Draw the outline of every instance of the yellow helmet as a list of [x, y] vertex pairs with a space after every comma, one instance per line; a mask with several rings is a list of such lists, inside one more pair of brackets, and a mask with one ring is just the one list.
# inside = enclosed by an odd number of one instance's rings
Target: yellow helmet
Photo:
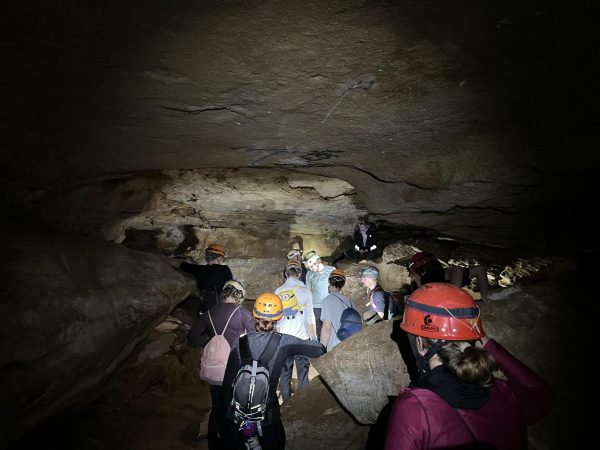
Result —
[[227, 257], [226, 256], [225, 250], [223, 246], [218, 244], [211, 244], [206, 248], [205, 252], [212, 253], [223, 257]]
[[253, 310], [253, 315], [256, 319], [260, 319], [273, 321], [277, 321], [282, 318], [283, 312], [283, 306], [281, 298], [277, 295], [273, 293], [267, 292], [268, 293], [263, 293], [258, 296], [255, 302]]

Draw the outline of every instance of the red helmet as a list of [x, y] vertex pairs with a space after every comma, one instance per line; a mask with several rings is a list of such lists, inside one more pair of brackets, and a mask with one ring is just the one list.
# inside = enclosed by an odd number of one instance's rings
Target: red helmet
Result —
[[422, 286], [409, 296], [405, 297], [405, 308], [401, 328], [411, 334], [434, 339], [465, 341], [476, 340], [485, 336], [480, 317], [480, 310], [471, 295], [464, 290], [448, 283], [429, 283]]
[[437, 260], [433, 254], [426, 252], [419, 252], [412, 256], [408, 265], [408, 269], [411, 274], [417, 269], [432, 261]]

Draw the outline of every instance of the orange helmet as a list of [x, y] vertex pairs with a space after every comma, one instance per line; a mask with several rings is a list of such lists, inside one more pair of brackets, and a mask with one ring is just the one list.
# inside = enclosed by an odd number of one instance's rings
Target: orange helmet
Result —
[[335, 268], [330, 274], [328, 278], [330, 279], [334, 277], [336, 277], [340, 278], [345, 281], [346, 279], [346, 277], [344, 271], [341, 269]]
[[412, 256], [408, 265], [408, 269], [410, 273], [414, 273], [416, 269], [417, 269], [432, 261], [436, 260], [435, 256], [430, 253], [426, 252], [419, 252]]
[[291, 259], [287, 262], [285, 270], [287, 274], [291, 268], [292, 268], [296, 269], [299, 274], [303, 271], [302, 270], [301, 263], [298, 261], [294, 259]]
[[215, 254], [223, 257], [227, 257], [226, 256], [225, 250], [223, 246], [218, 244], [211, 244], [206, 248], [205, 252], [207, 252]]
[[283, 306], [281, 298], [276, 294], [268, 292], [269, 293], [263, 293], [258, 296], [255, 302], [253, 310], [253, 315], [256, 319], [260, 319], [274, 321], [278, 321], [283, 316]]
[[485, 336], [480, 317], [480, 310], [471, 295], [464, 290], [448, 283], [429, 283], [422, 286], [409, 296], [405, 297], [405, 308], [402, 322], [400, 326], [405, 331], [414, 335], [435, 339], [467, 341], [480, 339]]

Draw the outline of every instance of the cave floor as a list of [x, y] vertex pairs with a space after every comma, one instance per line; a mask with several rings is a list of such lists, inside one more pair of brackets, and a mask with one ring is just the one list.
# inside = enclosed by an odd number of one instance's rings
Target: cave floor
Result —
[[[150, 342], [157, 342], [165, 331], [154, 330], [131, 356], [95, 401], [75, 410], [52, 419], [12, 446], [10, 450], [22, 450], [42, 447], [46, 450], [97, 450], [105, 449], [118, 450], [201, 450], [208, 449], [208, 440], [196, 439], [198, 435], [206, 432], [211, 403], [209, 385], [199, 379], [197, 369], [202, 349], [189, 346], [185, 341], [186, 325], [168, 332], [178, 335], [174, 341], [162, 354], [140, 363], [140, 355]], [[182, 303], [173, 312], [174, 316], [189, 326], [192, 320], [190, 304]], [[319, 375], [312, 366], [309, 375], [311, 379]], [[292, 382], [295, 387], [295, 377]]]

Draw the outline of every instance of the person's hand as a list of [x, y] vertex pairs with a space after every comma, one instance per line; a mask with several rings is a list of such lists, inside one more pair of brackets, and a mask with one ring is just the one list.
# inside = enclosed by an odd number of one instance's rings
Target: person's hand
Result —
[[478, 347], [483, 348], [490, 338], [486, 335], [485, 335], [475, 342], [475, 346]]

